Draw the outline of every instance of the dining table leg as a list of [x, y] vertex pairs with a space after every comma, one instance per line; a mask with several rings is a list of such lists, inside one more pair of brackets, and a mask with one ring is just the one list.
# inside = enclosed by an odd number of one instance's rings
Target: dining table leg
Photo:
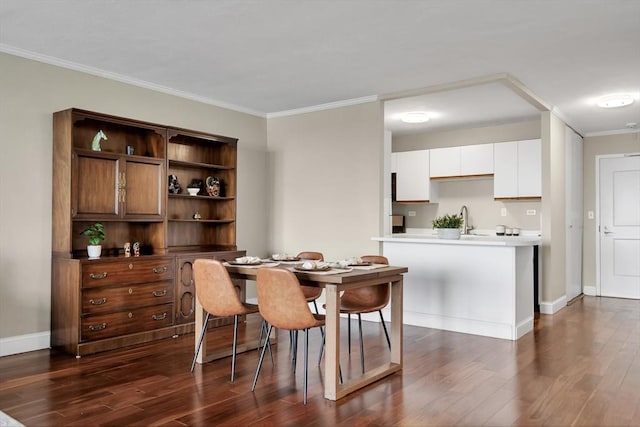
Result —
[[325, 398], [336, 401], [339, 384], [339, 339], [340, 335], [339, 302], [339, 293], [336, 285], [331, 284], [327, 284], [325, 288], [326, 307], [325, 328]]
[[402, 366], [403, 356], [403, 348], [402, 344], [403, 338], [403, 279], [402, 276], [397, 280], [391, 283], [391, 338], [391, 348], [390, 363]]

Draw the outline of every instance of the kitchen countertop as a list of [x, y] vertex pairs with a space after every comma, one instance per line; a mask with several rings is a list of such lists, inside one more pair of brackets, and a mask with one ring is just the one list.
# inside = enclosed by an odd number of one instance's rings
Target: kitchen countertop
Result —
[[444, 239], [440, 239], [437, 235], [434, 230], [426, 229], [420, 229], [416, 230], [410, 230], [406, 233], [397, 233], [380, 237], [373, 237], [372, 240], [384, 242], [413, 243], [451, 245], [490, 246], [533, 246], [541, 244], [541, 238], [538, 232], [526, 232], [519, 236], [496, 236], [494, 232], [479, 230], [475, 234], [461, 235], [459, 240]]

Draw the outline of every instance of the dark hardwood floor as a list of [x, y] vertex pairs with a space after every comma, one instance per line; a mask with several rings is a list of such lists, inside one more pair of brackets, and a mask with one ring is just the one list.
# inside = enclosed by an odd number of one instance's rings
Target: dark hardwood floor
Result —
[[[170, 426], [249, 425], [346, 425], [400, 425], [413, 426], [436, 425], [599, 425], [640, 425], [640, 301], [583, 297], [553, 316], [539, 316], [534, 331], [516, 342], [408, 326], [404, 328], [404, 370], [335, 403], [322, 397], [322, 368], [317, 366], [320, 337], [317, 329], [310, 334], [309, 404], [302, 405], [302, 350], [296, 376], [292, 375], [288, 335], [285, 330], [278, 333], [279, 344], [274, 347], [276, 361], [273, 369], [267, 358], [255, 393], [249, 391], [259, 354], [255, 351], [238, 355], [236, 383], [229, 383], [230, 357], [200, 366], [190, 373], [194, 336], [184, 336], [147, 345], [77, 358], [55, 351], [45, 350], [0, 358], [0, 409], [27, 426], [158, 425]], [[389, 356], [379, 324], [365, 322], [365, 359], [373, 363]], [[346, 352], [346, 326], [343, 319], [342, 368], [346, 377], [360, 372], [356, 322], [351, 357]], [[215, 346], [220, 339], [229, 339], [230, 329], [209, 333], [209, 342]], [[257, 322], [251, 320], [244, 332], [253, 336]]]

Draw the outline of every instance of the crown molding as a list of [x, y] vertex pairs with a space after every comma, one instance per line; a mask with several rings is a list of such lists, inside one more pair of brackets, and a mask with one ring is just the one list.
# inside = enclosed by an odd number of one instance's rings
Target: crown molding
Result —
[[265, 114], [267, 119], [274, 118], [298, 115], [313, 112], [338, 108], [348, 106], [378, 101], [379, 97], [376, 95], [362, 97], [339, 101], [312, 106], [289, 110]]
[[216, 100], [206, 97], [156, 84], [119, 74], [61, 59], [14, 47], [0, 43], [0, 52], [47, 64], [111, 80], [154, 91], [163, 93], [185, 99], [202, 103], [238, 112], [265, 118], [265, 113], [236, 105]]
[[640, 130], [636, 128], [628, 128], [626, 129], [621, 129], [605, 131], [587, 133], [586, 132], [585, 137], [595, 137], [613, 135], [625, 134], [629, 134], [636, 133], [640, 135]]

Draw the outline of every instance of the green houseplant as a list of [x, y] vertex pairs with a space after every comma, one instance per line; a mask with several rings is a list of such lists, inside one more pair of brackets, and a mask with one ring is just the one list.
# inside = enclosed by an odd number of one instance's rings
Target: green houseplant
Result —
[[462, 225], [463, 220], [461, 216], [456, 214], [445, 214], [445, 215], [437, 217], [432, 221], [432, 225], [434, 229], [436, 229], [439, 237], [445, 239], [460, 239], [460, 228]]
[[105, 238], [104, 226], [101, 222], [97, 222], [87, 227], [87, 228], [80, 232], [80, 234], [86, 236], [88, 239], [87, 254], [88, 252], [89, 259], [96, 259], [100, 258], [102, 248], [101, 243]]

